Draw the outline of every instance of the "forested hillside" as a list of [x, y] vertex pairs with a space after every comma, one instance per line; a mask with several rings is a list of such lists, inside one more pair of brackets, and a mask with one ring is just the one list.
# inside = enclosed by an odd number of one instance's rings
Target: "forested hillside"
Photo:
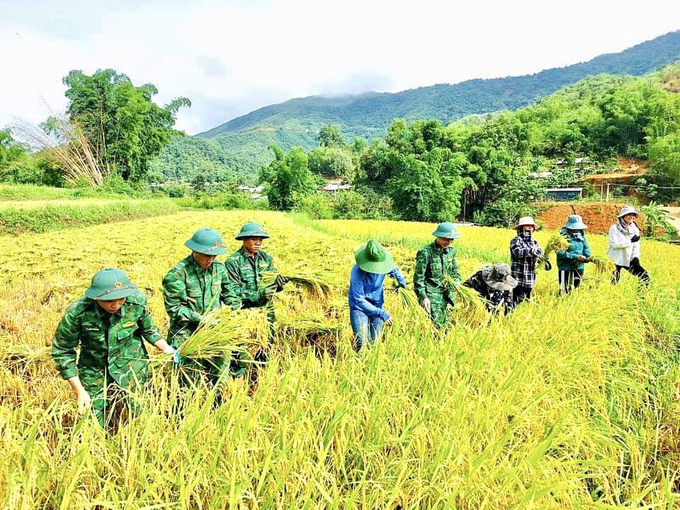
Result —
[[[193, 138], [214, 139], [224, 153], [240, 161], [239, 169], [249, 169], [254, 173], [262, 164], [266, 164], [273, 158], [268, 146], [275, 144], [285, 150], [298, 146], [309, 149], [316, 145], [316, 134], [323, 125], [336, 124], [349, 140], [356, 136], [371, 139], [385, 135], [387, 128], [393, 119], [398, 118], [409, 120], [436, 119], [445, 124], [469, 115], [521, 108], [589, 76], [601, 74], [628, 75], [642, 75], [680, 59], [680, 31], [676, 31], [635, 46], [620, 53], [601, 55], [589, 61], [562, 68], [549, 69], [533, 75], [482, 80], [477, 78], [454, 85], [442, 84], [394, 93], [374, 93], [336, 98], [312, 97], [295, 99], [279, 104], [268, 106], [237, 118]], [[188, 151], [191, 143], [202, 144], [185, 140], [173, 142], [162, 157], [165, 165], [171, 165], [167, 175], [176, 175], [186, 170], [186, 162], [177, 162], [171, 153], [182, 154]]]
[[[345, 142], [341, 133], [333, 126], [324, 127], [319, 136], [319, 147], [306, 153], [299, 147], [286, 153], [277, 148], [274, 152], [275, 160], [260, 172], [260, 180], [266, 183], [270, 207], [283, 210], [298, 209], [318, 216], [349, 217], [381, 217], [388, 216], [411, 221], [441, 221], [447, 218], [462, 218], [488, 225], [512, 225], [519, 216], [536, 213], [536, 198], [543, 196], [547, 187], [575, 185], [585, 174], [614, 168], [620, 156], [647, 159], [651, 170], [635, 182], [638, 194], [650, 200], [668, 200], [680, 182], [680, 96], [677, 92], [680, 75], [680, 65], [676, 64], [642, 77], [601, 75], [583, 80], [516, 112], [505, 112], [467, 119], [445, 125], [438, 119], [416, 121], [394, 120], [387, 129], [387, 135], [370, 143]], [[312, 180], [313, 174], [342, 179], [353, 184], [353, 191], [346, 191], [331, 199], [315, 192], [319, 188]], [[537, 179], [537, 173], [545, 174], [549, 178]]]

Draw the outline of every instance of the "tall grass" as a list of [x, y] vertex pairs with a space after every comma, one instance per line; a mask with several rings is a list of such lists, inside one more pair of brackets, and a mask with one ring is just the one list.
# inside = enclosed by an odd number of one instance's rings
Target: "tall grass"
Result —
[[[71, 392], [44, 360], [29, 360], [24, 373], [0, 354], [0, 508], [372, 508], [672, 508], [678, 505], [678, 389], [680, 373], [676, 346], [680, 317], [678, 268], [665, 268], [680, 255], [674, 247], [643, 243], [643, 256], [654, 280], [647, 292], [625, 274], [617, 287], [596, 277], [568, 296], [558, 296], [556, 281], [540, 275], [534, 302], [522, 304], [509, 316], [493, 318], [483, 328], [459, 324], [435, 332], [419, 307], [402, 306], [399, 293], [386, 292], [386, 307], [395, 319], [375, 348], [356, 354], [352, 348], [345, 297], [322, 303], [297, 293], [285, 293], [276, 300], [277, 332], [267, 367], [260, 371], [257, 389], [253, 394], [245, 380], [231, 380], [221, 390], [222, 404], [217, 407], [215, 389], [182, 387], [162, 370], [154, 370], [147, 391], [138, 396], [142, 411], [106, 436], [91, 419], [78, 420]], [[67, 303], [80, 295], [93, 271], [108, 263], [122, 267], [147, 294], [156, 322], [167, 328], [159, 282], [169, 267], [187, 253], [181, 243], [199, 226], [239, 225], [251, 218], [264, 223], [272, 235], [263, 248], [274, 255], [277, 268], [293, 267], [304, 256], [311, 269], [328, 272], [335, 297], [345, 290], [357, 242], [351, 238], [300, 228], [277, 213], [195, 212], [164, 218], [61, 232], [58, 240], [40, 233], [22, 238], [29, 250], [16, 262], [8, 254], [16, 240], [0, 236], [0, 341], [16, 346], [11, 358], [46, 344]], [[470, 250], [459, 259], [464, 276], [485, 261], [474, 257], [475, 241], [485, 252], [490, 230], [463, 232]], [[413, 251], [396, 244], [389, 249], [408, 277], [413, 265]], [[588, 238], [595, 253], [606, 248], [606, 239]], [[508, 242], [513, 233], [498, 230], [498, 238]], [[81, 238], [107, 240], [83, 247]]]
[[92, 186], [101, 186], [111, 173], [110, 169], [102, 164], [95, 147], [92, 146], [78, 124], [60, 116], [51, 116], [54, 134], [48, 134], [41, 128], [26, 122], [17, 123], [15, 128], [25, 140], [33, 146], [40, 148], [51, 160], [63, 170], [63, 177], [65, 181], [73, 185], [85, 182]]

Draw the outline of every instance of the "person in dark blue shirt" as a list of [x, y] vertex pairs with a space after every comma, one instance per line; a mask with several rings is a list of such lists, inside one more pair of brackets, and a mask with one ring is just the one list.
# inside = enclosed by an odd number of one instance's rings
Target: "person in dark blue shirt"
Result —
[[355, 336], [355, 348], [358, 352], [367, 340], [366, 348], [374, 343], [381, 332], [384, 324], [391, 325], [392, 319], [389, 313], [382, 308], [384, 303], [384, 295], [383, 286], [386, 274], [396, 279], [399, 287], [406, 287], [406, 283], [400, 271], [395, 265], [393, 257], [376, 240], [371, 240], [355, 252], [356, 265], [351, 270], [349, 293], [350, 322]]

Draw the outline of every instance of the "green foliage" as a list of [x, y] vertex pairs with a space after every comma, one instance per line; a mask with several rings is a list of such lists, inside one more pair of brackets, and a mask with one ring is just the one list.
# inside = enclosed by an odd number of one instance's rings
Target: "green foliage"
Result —
[[337, 126], [331, 124], [321, 128], [317, 138], [320, 147], [333, 148], [341, 148], [345, 146], [344, 136]]
[[[237, 179], [242, 183], [249, 183], [255, 179], [257, 166], [253, 166], [250, 162], [233, 155], [223, 149], [217, 142], [196, 137], [174, 136], [170, 142], [152, 162], [150, 168], [149, 181], [154, 175], [157, 182], [186, 180], [191, 181], [199, 174], [205, 176], [207, 180], [220, 182], [232, 179]], [[265, 161], [261, 164], [266, 164], [270, 161]]]
[[679, 131], [662, 137], [652, 141], [649, 147], [649, 156], [650, 162], [654, 171], [653, 175], [661, 182], [665, 184], [677, 185], [680, 184], [680, 129]]
[[182, 198], [177, 202], [184, 208], [207, 209], [207, 210], [218, 209], [230, 210], [235, 209], [253, 209], [258, 207], [243, 193], [224, 192], [210, 195], [201, 192], [190, 197]]
[[323, 146], [309, 152], [308, 157], [308, 164], [309, 168], [312, 173], [326, 177], [335, 178], [342, 178], [343, 181], [350, 182], [354, 179], [355, 171], [355, 165], [352, 158], [352, 154], [348, 150], [335, 147]]
[[260, 182], [266, 183], [266, 193], [271, 207], [275, 210], [283, 210], [288, 211], [293, 209], [296, 199], [300, 196], [312, 193], [315, 189], [315, 183], [308, 166], [308, 159], [302, 148], [294, 148], [286, 155], [277, 145], [270, 148], [275, 153], [275, 159], [268, 167], [262, 167], [260, 175]]
[[661, 205], [652, 201], [646, 206], [641, 207], [641, 210], [645, 215], [644, 227], [646, 236], [667, 239], [677, 234], [676, 229], [672, 226], [668, 220], [668, 213], [661, 209]]
[[333, 206], [333, 202], [328, 195], [321, 193], [314, 193], [310, 194], [299, 195], [295, 197], [295, 204], [293, 208], [294, 212], [304, 214], [313, 219], [330, 219], [334, 217]]
[[81, 128], [92, 146], [103, 167], [118, 173], [126, 180], [138, 181], [145, 180], [151, 161], [171, 139], [174, 134], [175, 115], [179, 108], [192, 105], [187, 98], [178, 98], [163, 107], [156, 105], [151, 98], [159, 91], [151, 84], [135, 87], [126, 75], [108, 69], [98, 71], [90, 76], [74, 69], [63, 80], [68, 89], [65, 94], [69, 101], [67, 112], [72, 120]]
[[12, 165], [13, 165], [25, 155], [25, 151], [21, 144], [20, 144], [13, 139], [10, 129], [0, 130], [0, 175], [4, 175]]

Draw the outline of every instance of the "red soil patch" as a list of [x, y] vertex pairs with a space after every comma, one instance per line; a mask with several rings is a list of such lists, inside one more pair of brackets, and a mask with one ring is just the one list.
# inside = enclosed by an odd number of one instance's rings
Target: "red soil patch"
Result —
[[593, 185], [608, 184], [633, 184], [635, 180], [644, 175], [647, 171], [646, 161], [633, 158], [621, 158], [617, 159], [617, 171], [607, 173], [590, 175], [581, 179], [581, 182], [588, 182]]
[[[536, 218], [541, 221], [546, 229], [553, 230], [557, 230], [563, 227], [569, 215], [576, 214], [580, 215], [583, 219], [584, 223], [589, 227], [588, 233], [608, 233], [609, 229], [617, 220], [618, 215], [624, 204], [601, 203], [599, 204], [561, 204], [551, 206]], [[642, 213], [635, 223], [643, 230], [643, 224], [644, 216]]]

